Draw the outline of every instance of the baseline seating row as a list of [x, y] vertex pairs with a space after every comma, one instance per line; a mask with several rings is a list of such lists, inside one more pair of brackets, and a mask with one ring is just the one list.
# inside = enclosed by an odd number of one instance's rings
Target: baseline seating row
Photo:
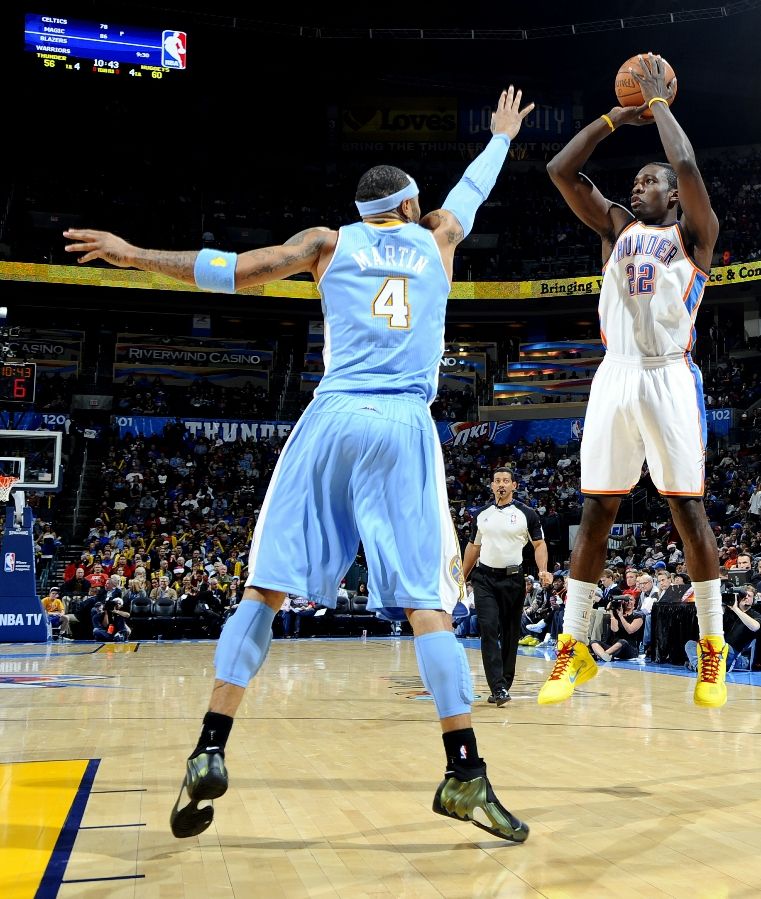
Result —
[[[218, 636], [219, 628], [208, 628], [203, 618], [193, 613], [184, 612], [180, 601], [165, 598], [154, 601], [147, 598], [142, 600], [134, 600], [129, 607], [130, 617], [127, 622], [132, 632], [132, 639], [143, 638], [154, 638], [159, 636], [174, 637], [187, 637]], [[64, 597], [67, 611], [72, 613], [76, 619], [72, 624], [72, 634], [79, 639], [90, 639], [92, 635], [91, 608], [93, 603], [91, 597]]]
[[[132, 632], [132, 639], [164, 637], [218, 637], [219, 627], [213, 616], [197, 615], [195, 608], [183, 607], [183, 601], [166, 598], [151, 600], [147, 598], [133, 600], [130, 607], [129, 626]], [[393, 633], [393, 625], [387, 620], [376, 617], [375, 612], [367, 610], [367, 597], [355, 595], [347, 597], [338, 597], [335, 609], [325, 609], [323, 614], [303, 617], [300, 622], [300, 636], [360, 636], [364, 631], [373, 636], [387, 636]], [[89, 609], [73, 627], [74, 634], [82, 639], [91, 638], [92, 630]], [[273, 628], [276, 637], [282, 634], [282, 629], [277, 616]], [[412, 633], [409, 623], [405, 620], [402, 624], [402, 633]], [[80, 610], [75, 602], [70, 609], [76, 613]]]
[[[392, 622], [377, 617], [373, 611], [367, 609], [368, 597], [353, 594], [348, 597], [337, 597], [336, 609], [326, 609], [324, 615], [304, 617], [300, 625], [301, 636], [360, 636], [364, 630], [372, 636], [387, 636], [393, 633]], [[402, 633], [412, 633], [407, 621], [402, 624]]]
[[218, 636], [220, 628], [209, 624], [212, 619], [195, 613], [194, 609], [183, 609], [182, 600], [176, 600], [167, 597], [154, 600], [146, 599], [133, 600], [130, 609], [129, 625], [132, 629], [132, 639], [140, 637], [183, 637]]

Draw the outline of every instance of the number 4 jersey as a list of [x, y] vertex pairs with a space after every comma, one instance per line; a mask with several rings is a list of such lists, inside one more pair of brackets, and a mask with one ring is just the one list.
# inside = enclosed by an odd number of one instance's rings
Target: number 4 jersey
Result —
[[600, 329], [603, 342], [609, 352], [628, 357], [666, 357], [689, 352], [695, 340], [694, 324], [708, 275], [698, 269], [686, 251], [679, 223], [662, 226], [649, 226], [635, 220], [622, 231], [605, 266], [599, 302]]
[[444, 346], [445, 311], [450, 285], [438, 247], [431, 232], [418, 224], [395, 222], [379, 225], [358, 222], [341, 228], [333, 257], [318, 284], [325, 322], [325, 340], [323, 354], [325, 373], [315, 392], [403, 393], [421, 396], [429, 405], [437, 393], [439, 368]]

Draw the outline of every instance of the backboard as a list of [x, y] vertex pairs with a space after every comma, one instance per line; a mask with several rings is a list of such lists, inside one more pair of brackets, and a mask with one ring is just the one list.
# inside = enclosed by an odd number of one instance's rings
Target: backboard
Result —
[[21, 480], [15, 485], [17, 489], [55, 491], [60, 488], [60, 478], [62, 443], [62, 433], [57, 431], [0, 430], [0, 474], [17, 476]]

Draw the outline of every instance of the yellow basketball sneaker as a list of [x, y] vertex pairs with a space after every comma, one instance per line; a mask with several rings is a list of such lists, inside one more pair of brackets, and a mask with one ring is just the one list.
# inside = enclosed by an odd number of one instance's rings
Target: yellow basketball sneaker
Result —
[[698, 657], [697, 680], [694, 692], [694, 704], [703, 707], [722, 707], [727, 701], [727, 691], [725, 682], [728, 647], [722, 635], [709, 635], [702, 638], [698, 644]]
[[538, 696], [538, 704], [548, 704], [557, 703], [570, 698], [576, 686], [590, 680], [597, 674], [598, 668], [587, 647], [569, 634], [559, 634], [557, 645], [557, 659], [550, 675], [540, 690]]

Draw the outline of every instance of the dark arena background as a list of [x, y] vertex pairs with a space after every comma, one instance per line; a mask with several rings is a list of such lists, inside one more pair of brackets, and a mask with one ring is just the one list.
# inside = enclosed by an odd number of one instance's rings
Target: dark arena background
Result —
[[[591, 380], [604, 354], [597, 310], [602, 266], [599, 237], [573, 216], [547, 175], [546, 164], [582, 127], [615, 107], [614, 78], [621, 63], [638, 52], [658, 52], [674, 67], [679, 89], [671, 109], [691, 140], [721, 228], [697, 321], [693, 357], [702, 369], [707, 429], [705, 506], [718, 544], [727, 604], [745, 595], [761, 617], [761, 365], [761, 0], [516, 4], [263, 5], [224, 0], [159, 5], [93, 2], [6, 4], [0, 12], [3, 160], [0, 170], [0, 487], [11, 477], [0, 551], [0, 689], [5, 689], [0, 787], [3, 897], [267, 897], [543, 897], [570, 899], [610, 896], [747, 897], [761, 895], [760, 667], [753, 638], [728, 677], [730, 700], [722, 710], [694, 709], [685, 644], [696, 632], [694, 602], [656, 602], [637, 659], [607, 665], [564, 706], [538, 708], [535, 696], [557, 657], [551, 619], [562, 599], [581, 512], [579, 450]], [[477, 511], [491, 500], [491, 470], [505, 464], [517, 474], [516, 498], [538, 511], [549, 551], [553, 599], [522, 640], [510, 705], [488, 704], [477, 623], [463, 606], [453, 622], [475, 679], [474, 725], [495, 786], [533, 830], [523, 847], [430, 814], [431, 788], [442, 775], [433, 703], [419, 676], [411, 631], [368, 613], [365, 548], [348, 568], [336, 609], [287, 607], [276, 616], [270, 657], [240, 708], [228, 753], [232, 790], [218, 802], [214, 826], [197, 838], [175, 841], [167, 823], [187, 753], [207, 705], [217, 638], [243, 592], [254, 529], [275, 464], [323, 373], [324, 330], [319, 296], [311, 278], [302, 275], [232, 295], [207, 293], [157, 275], [95, 263], [78, 267], [61, 232], [72, 226], [111, 231], [144, 248], [240, 251], [279, 244], [310, 225], [337, 228], [358, 219], [353, 195], [362, 172], [387, 162], [417, 179], [422, 211], [435, 210], [488, 140], [490, 116], [502, 89], [513, 84], [536, 106], [511, 144], [508, 161], [456, 255], [433, 418], [442, 444], [452, 520], [464, 550]], [[607, 565], [617, 580], [685, 576], [682, 540], [645, 466], [610, 531]], [[644, 163], [666, 159], [655, 126], [619, 128], [597, 148], [585, 171], [606, 196], [628, 208], [633, 176]], [[126, 640], [93, 636], [92, 605], [117, 589], [130, 616]], [[533, 551], [524, 558], [527, 615], [543, 602]], [[10, 579], [22, 573], [30, 585], [22, 603]], [[146, 569], [145, 591], [133, 590], [139, 568]]]

